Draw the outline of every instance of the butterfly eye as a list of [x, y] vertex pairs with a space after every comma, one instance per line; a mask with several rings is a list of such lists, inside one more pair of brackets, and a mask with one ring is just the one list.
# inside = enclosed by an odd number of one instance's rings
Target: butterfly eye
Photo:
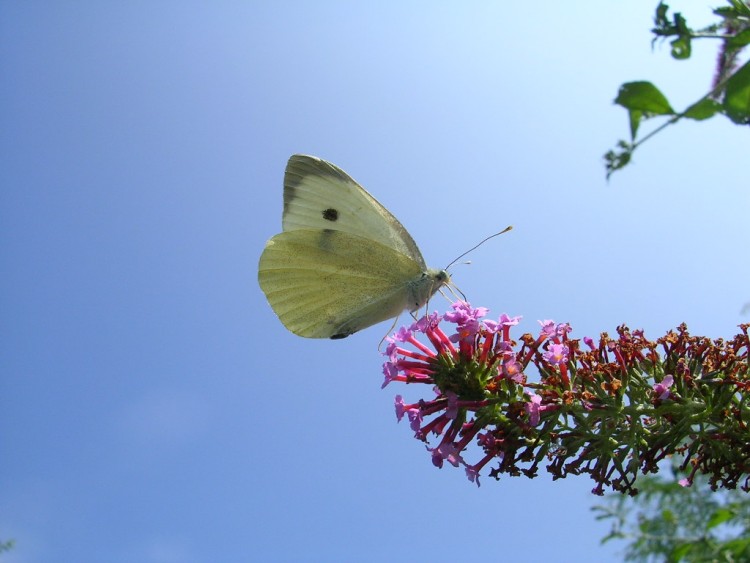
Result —
[[333, 208], [329, 208], [324, 210], [323, 209], [322, 215], [325, 220], [333, 222], [337, 221], [339, 213], [337, 209]]

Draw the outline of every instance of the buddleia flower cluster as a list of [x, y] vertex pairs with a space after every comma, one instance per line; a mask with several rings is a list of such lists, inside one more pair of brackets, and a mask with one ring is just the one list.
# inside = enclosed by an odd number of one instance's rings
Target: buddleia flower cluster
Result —
[[748, 355], [748, 324], [740, 325], [740, 332], [730, 340], [690, 336], [684, 324], [653, 342], [640, 331], [618, 326], [616, 338], [603, 332], [595, 342], [592, 338], [572, 339], [570, 325], [544, 320], [537, 335], [523, 334], [516, 342], [510, 334], [521, 318], [502, 314], [496, 321], [485, 318], [489, 310], [458, 301], [444, 316], [432, 313], [388, 337], [383, 387], [393, 384], [428, 385], [427, 397], [407, 403], [401, 395], [395, 396], [396, 419], [407, 418], [416, 438], [426, 444], [434, 466], [464, 467], [467, 477], [478, 485], [480, 474], [499, 479], [501, 475], [536, 477], [541, 465], [556, 479], [587, 473], [596, 484], [592, 492], [601, 496], [606, 488], [636, 495], [635, 478], [640, 473], [656, 473], [661, 460], [679, 455], [682, 485], [689, 486], [697, 473], [708, 474], [711, 487], [750, 490], [750, 423]]

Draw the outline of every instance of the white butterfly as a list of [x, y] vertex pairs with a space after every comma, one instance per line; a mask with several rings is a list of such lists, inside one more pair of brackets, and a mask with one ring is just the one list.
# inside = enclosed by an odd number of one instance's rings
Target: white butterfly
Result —
[[283, 232], [272, 237], [267, 243], [259, 261], [258, 281], [271, 306], [282, 322], [291, 332], [304, 337], [337, 339], [398, 315], [404, 310], [415, 311], [425, 305], [431, 296], [451, 279], [446, 271], [427, 268], [419, 249], [407, 231], [395, 217], [346, 173], [334, 165], [318, 158], [305, 155], [292, 155], [287, 165], [284, 182]]

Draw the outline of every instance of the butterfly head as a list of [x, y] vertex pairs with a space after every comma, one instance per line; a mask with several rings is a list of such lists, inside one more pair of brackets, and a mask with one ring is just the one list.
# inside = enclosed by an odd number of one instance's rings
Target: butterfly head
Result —
[[417, 280], [415, 280], [410, 288], [408, 309], [413, 312], [425, 306], [432, 296], [444, 286], [450, 284], [450, 274], [445, 270], [439, 270], [428, 268], [421, 275]]

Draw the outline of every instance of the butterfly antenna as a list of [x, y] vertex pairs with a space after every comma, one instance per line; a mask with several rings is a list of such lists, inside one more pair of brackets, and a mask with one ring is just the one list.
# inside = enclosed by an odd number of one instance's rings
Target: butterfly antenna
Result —
[[451, 266], [457, 262], [462, 258], [489, 240], [495, 237], [505, 233], [512, 230], [513, 226], [508, 226], [503, 230], [487, 237], [470, 249], [463, 253], [451, 262], [445, 269], [447, 271]]

